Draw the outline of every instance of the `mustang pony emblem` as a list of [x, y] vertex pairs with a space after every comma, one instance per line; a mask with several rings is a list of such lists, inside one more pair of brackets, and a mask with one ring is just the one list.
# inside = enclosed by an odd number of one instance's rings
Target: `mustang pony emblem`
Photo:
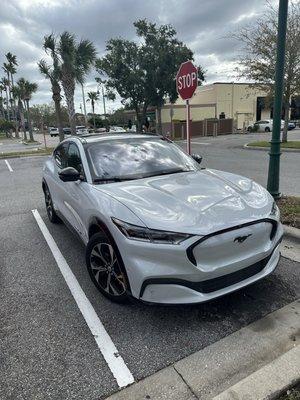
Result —
[[248, 235], [236, 237], [234, 240], [234, 242], [243, 243], [248, 237], [252, 236], [252, 234], [248, 234]]

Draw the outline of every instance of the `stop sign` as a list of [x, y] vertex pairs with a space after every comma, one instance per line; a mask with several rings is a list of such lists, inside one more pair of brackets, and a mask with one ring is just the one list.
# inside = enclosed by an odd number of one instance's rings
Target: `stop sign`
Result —
[[192, 97], [197, 87], [198, 83], [198, 70], [190, 60], [186, 62], [182, 63], [177, 73], [176, 77], [176, 81], [177, 91], [180, 96], [183, 100], [187, 100]]

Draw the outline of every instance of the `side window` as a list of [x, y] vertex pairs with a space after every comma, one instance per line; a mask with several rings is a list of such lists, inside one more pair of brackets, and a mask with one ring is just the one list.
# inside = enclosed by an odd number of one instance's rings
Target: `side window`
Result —
[[75, 168], [78, 172], [83, 173], [83, 169], [80, 155], [78, 147], [73, 143], [71, 142], [68, 149], [67, 166]]
[[54, 152], [54, 158], [56, 163], [58, 167], [62, 169], [66, 167], [67, 167], [67, 155], [68, 143], [66, 143], [64, 144], [59, 146]]

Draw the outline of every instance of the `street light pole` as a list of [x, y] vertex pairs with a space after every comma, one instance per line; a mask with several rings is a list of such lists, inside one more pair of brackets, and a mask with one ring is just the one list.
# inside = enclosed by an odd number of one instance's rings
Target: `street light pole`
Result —
[[270, 152], [267, 189], [275, 199], [280, 197], [279, 186], [280, 162], [280, 140], [281, 122], [282, 102], [284, 78], [285, 50], [287, 20], [288, 4], [288, 0], [279, 0], [278, 30], [277, 37], [277, 55], [276, 59], [275, 82], [274, 110], [272, 135]]
[[85, 96], [83, 83], [81, 83], [82, 95], [83, 101], [84, 115], [85, 121], [85, 125], [87, 125], [87, 118], [86, 107]]

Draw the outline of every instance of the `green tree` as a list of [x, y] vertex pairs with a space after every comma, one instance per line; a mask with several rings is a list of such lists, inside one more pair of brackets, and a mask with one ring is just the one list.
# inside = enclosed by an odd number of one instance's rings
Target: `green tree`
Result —
[[96, 128], [95, 117], [95, 103], [98, 99], [99, 101], [99, 93], [94, 91], [92, 91], [87, 93], [88, 97], [87, 101], [90, 101], [91, 103], [92, 110], [93, 116], [93, 123], [94, 129]]
[[107, 42], [106, 49], [107, 54], [103, 58], [96, 60], [96, 68], [100, 75], [105, 77], [105, 85], [111, 99], [115, 98], [116, 91], [122, 99], [122, 103], [135, 110], [138, 124], [138, 129], [141, 129], [143, 117], [146, 113], [147, 108], [150, 103], [145, 91], [146, 83], [146, 71], [140, 69], [142, 53], [140, 46], [136, 43], [131, 41], [118, 38], [116, 39], [111, 39]]
[[81, 40], [78, 44], [74, 35], [68, 32], [64, 32], [60, 36], [58, 44], [57, 51], [60, 61], [60, 67], [61, 75], [60, 77], [64, 92], [68, 109], [70, 125], [72, 134], [76, 134], [75, 110], [74, 103], [74, 94], [76, 82], [83, 82], [85, 76], [90, 70], [96, 59], [96, 50], [92, 42], [88, 40]]
[[[57, 119], [55, 106], [54, 102], [52, 102], [48, 104], [37, 104], [30, 107], [30, 113], [32, 122], [34, 126], [41, 126], [41, 119], [44, 125], [48, 127], [57, 125]], [[66, 107], [61, 106], [61, 120], [63, 126], [68, 126], [69, 121], [68, 118], [68, 113]]]
[[[177, 98], [175, 76], [180, 64], [185, 61], [193, 58], [193, 54], [190, 49], [176, 38], [176, 31], [171, 25], [163, 25], [159, 26], [144, 19], [134, 22], [138, 37], [138, 42], [121, 39], [110, 39], [107, 43], [105, 56], [96, 62], [96, 68], [100, 75], [104, 77], [106, 87], [109, 93], [113, 93], [117, 92], [123, 100], [123, 104], [135, 110], [138, 123], [138, 129], [141, 129], [142, 122], [146, 120], [146, 110], [149, 105], [155, 106], [158, 110], [159, 128], [161, 130], [161, 109], [167, 97], [174, 102]], [[199, 77], [201, 81], [204, 79], [203, 72], [201, 68], [199, 70]]]
[[91, 117], [88, 121], [90, 125], [94, 124], [94, 128], [102, 128], [107, 126], [107, 121], [103, 120], [99, 115], [94, 115], [92, 119]]
[[[274, 94], [276, 55], [276, 48], [278, 17], [278, 10], [273, 7], [271, 3], [267, 3], [267, 8], [262, 16], [255, 18], [254, 22], [245, 26], [230, 35], [242, 44], [241, 53], [238, 59], [239, 65], [237, 69], [238, 75], [252, 81], [257, 86], [268, 92], [268, 97], [273, 98]], [[286, 40], [283, 106], [285, 113], [285, 123], [282, 139], [283, 143], [287, 141], [288, 122], [291, 97], [300, 93], [300, 26], [299, 22], [300, 18], [300, 2], [291, 1], [289, 5], [289, 11], [287, 23], [287, 33]]]
[[[162, 129], [161, 120], [161, 109], [165, 102], [167, 97], [172, 103], [176, 101], [178, 97], [175, 81], [175, 77], [179, 67], [183, 62], [193, 59], [193, 52], [184, 44], [176, 38], [176, 30], [170, 25], [165, 25], [157, 26], [157, 24], [149, 22], [145, 19], [141, 19], [134, 23], [138, 36], [142, 41], [141, 51], [142, 55], [141, 60], [141, 67], [146, 73], [147, 79], [145, 88], [151, 105], [156, 107], [158, 119], [158, 130], [160, 133]], [[199, 85], [204, 79], [204, 75], [202, 67], [198, 67], [198, 73]]]
[[41, 73], [45, 78], [50, 80], [53, 102], [54, 100], [56, 115], [56, 120], [57, 126], [59, 130], [59, 139], [61, 142], [64, 138], [64, 135], [62, 122], [61, 103], [61, 89], [59, 81], [61, 77], [61, 70], [59, 65], [59, 61], [57, 51], [56, 39], [53, 34], [44, 36], [44, 40], [43, 47], [46, 53], [50, 55], [52, 59], [52, 66], [48, 65], [46, 61], [42, 59], [39, 61], [38, 66]]

